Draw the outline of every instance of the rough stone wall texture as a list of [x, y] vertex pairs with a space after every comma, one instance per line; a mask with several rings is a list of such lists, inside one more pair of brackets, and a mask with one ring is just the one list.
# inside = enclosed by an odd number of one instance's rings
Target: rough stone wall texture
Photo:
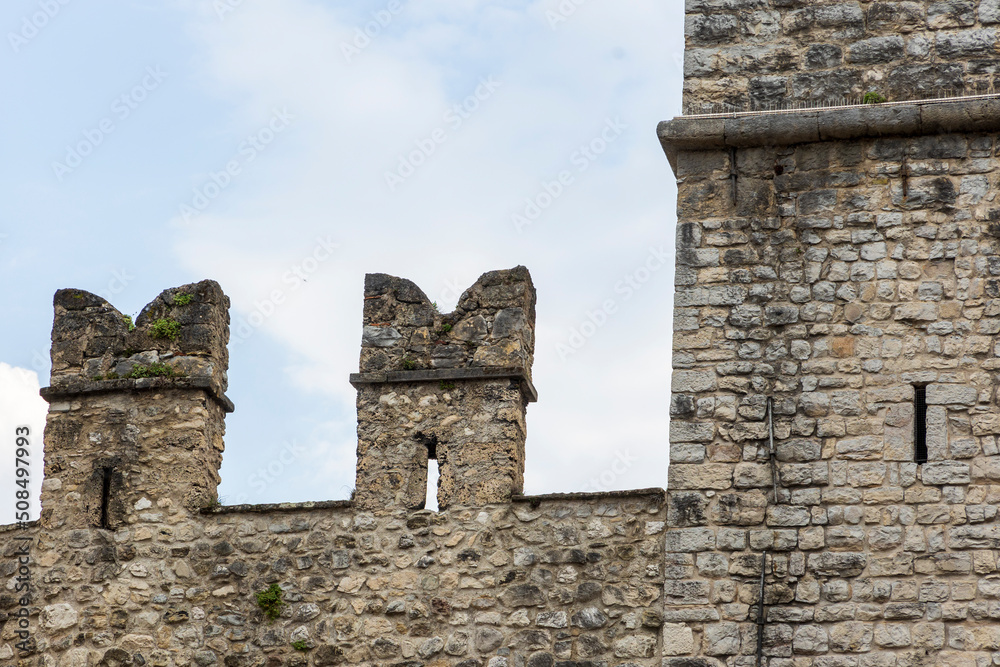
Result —
[[[541, 499], [440, 513], [403, 511], [381, 516], [355, 510], [347, 501], [313, 508], [222, 508], [205, 515], [183, 515], [166, 510], [137, 514], [128, 525], [112, 531], [86, 527], [36, 531], [35, 560], [37, 653], [10, 664], [85, 667], [97, 665], [206, 666], [314, 666], [352, 664], [545, 667], [598, 664], [657, 666], [662, 574], [660, 569], [665, 508], [661, 491], [643, 494], [569, 499]], [[285, 604], [278, 619], [270, 621], [254, 601], [256, 593], [278, 583]], [[11, 637], [0, 636], [0, 660], [15, 660]]]
[[996, 80], [1000, 25], [1000, 1], [990, 0], [845, 1], [841, 0], [687, 0], [684, 102], [689, 113], [713, 110], [712, 104], [726, 103], [740, 109], [808, 102], [826, 103], [875, 91], [892, 100], [915, 99], [935, 95], [989, 90]]
[[428, 459], [436, 458], [439, 472], [437, 495], [439, 506], [486, 504], [505, 500], [522, 491], [525, 461], [525, 399], [518, 379], [434, 381], [360, 386], [358, 394], [358, 479], [354, 497], [361, 506], [375, 510], [390, 510], [400, 506], [416, 509], [422, 508], [426, 499]]
[[[265, 506], [220, 507], [215, 503], [225, 415], [233, 407], [224, 395], [229, 302], [215, 283], [206, 282], [166, 291], [143, 312], [131, 333], [120, 313], [93, 295], [69, 289], [56, 293], [52, 385], [42, 392], [49, 402], [41, 520], [25, 529], [0, 526], [0, 664], [22, 667], [252, 667], [362, 665], [493, 667], [658, 667], [661, 655], [663, 540], [667, 511], [663, 490], [525, 497], [518, 495], [523, 474], [524, 406], [535, 394], [529, 378], [535, 295], [526, 269], [487, 274], [463, 296], [458, 314], [429, 316], [462, 331], [471, 320], [470, 348], [497, 346], [517, 353], [521, 368], [491, 365], [368, 372], [352, 377], [359, 390], [359, 439], [373, 447], [359, 458], [359, 481], [382, 482], [361, 467], [411, 444], [421, 444], [425, 474], [429, 442], [442, 462], [442, 492], [450, 507], [441, 513], [415, 509], [386, 496], [369, 509], [361, 498], [379, 496], [359, 487], [357, 500]], [[14, 594], [20, 536], [31, 538], [30, 652], [16, 650], [20, 596]], [[385, 276], [368, 279], [367, 294], [401, 332], [415, 302], [399, 298], [405, 281]], [[282, 589], [279, 617], [269, 620], [256, 597], [273, 584]], [[150, 335], [156, 321], [170, 317], [180, 328], [166, 339]]]
[[[1000, 365], [1000, 204], [1000, 143], [996, 134], [974, 133], [894, 137], [891, 122], [868, 127], [869, 136], [790, 144], [777, 133], [762, 144], [676, 152], [679, 201], [666, 569], [664, 653], [673, 667], [756, 665], [760, 630], [762, 663], [774, 667], [900, 667], [943, 664], [982, 667], [1000, 658], [1000, 608], [997, 604], [1000, 479], [998, 380]], [[914, 449], [914, 386], [926, 391], [927, 462], [918, 464]], [[768, 399], [773, 402], [774, 459], [769, 454]], [[758, 615], [763, 565], [764, 611]]]

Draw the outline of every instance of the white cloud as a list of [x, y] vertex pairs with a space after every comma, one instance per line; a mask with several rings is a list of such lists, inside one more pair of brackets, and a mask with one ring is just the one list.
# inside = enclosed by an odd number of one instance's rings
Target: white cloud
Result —
[[17, 498], [14, 494], [23, 487], [18, 486], [16, 468], [26, 468], [17, 463], [16, 429], [27, 426], [30, 430], [28, 467], [29, 473], [30, 519], [37, 519], [39, 510], [38, 500], [43, 474], [43, 434], [47, 405], [39, 395], [38, 377], [35, 372], [0, 362], [0, 488], [6, 497], [0, 497], [0, 524], [14, 523]]
[[[494, 7], [480, 0], [408, 2], [389, 27], [348, 63], [340, 46], [367, 17], [298, 0], [279, 3], [245, 3], [221, 22], [213, 15], [194, 15], [193, 28], [203, 42], [204, 85], [233, 103], [237, 137], [261, 127], [276, 106], [295, 114], [295, 124], [189, 227], [172, 223], [177, 253], [190, 271], [217, 279], [233, 299], [234, 321], [249, 315], [272, 289], [285, 289], [281, 274], [312, 251], [317, 236], [328, 235], [341, 247], [260, 328], [306, 361], [288, 370], [299, 386], [328, 396], [338, 414], [353, 415], [354, 394], [345, 378], [357, 368], [363, 274], [382, 271], [413, 280], [446, 309], [482, 272], [524, 264], [530, 269], [539, 292], [535, 380], [541, 399], [529, 407], [528, 491], [581, 489], [603, 457], [628, 448], [642, 463], [615, 477], [616, 488], [665, 484], [669, 390], [672, 266], [663, 269], [573, 356], [563, 363], [555, 347], [595, 307], [614, 294], [616, 281], [642, 264], [650, 246], [672, 246], [673, 218], [672, 174], [655, 138], [655, 124], [679, 109], [680, 79], [673, 57], [682, 47], [680, 2], [587, 3], [553, 31], [544, 17], [558, 2], [525, 2], [520, 9]], [[573, 183], [521, 234], [510, 219], [563, 170], [572, 171]], [[345, 459], [354, 448], [351, 424], [330, 424], [323, 445], [331, 455], [333, 487], [354, 476]], [[445, 135], [428, 158], [393, 191], [384, 177], [439, 128]], [[608, 120], [619, 119], [628, 128], [581, 172], [573, 159], [577, 149], [598, 138]], [[474, 91], [484, 76], [502, 84], [455, 126], [447, 113]]]

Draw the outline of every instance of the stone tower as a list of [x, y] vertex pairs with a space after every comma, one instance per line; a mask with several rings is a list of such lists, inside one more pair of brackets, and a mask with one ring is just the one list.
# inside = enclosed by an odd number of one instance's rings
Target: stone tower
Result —
[[[998, 570], [1000, 477], [998, 387], [1000, 314], [1000, 141], [1000, 100], [990, 94], [998, 62], [1000, 4], [996, 0], [885, 2], [806, 0], [687, 0], [684, 116], [661, 124], [658, 133], [678, 182], [677, 256], [663, 649], [667, 667], [809, 667], [986, 666], [1000, 658], [1000, 574]], [[882, 104], [845, 104], [865, 96]]]

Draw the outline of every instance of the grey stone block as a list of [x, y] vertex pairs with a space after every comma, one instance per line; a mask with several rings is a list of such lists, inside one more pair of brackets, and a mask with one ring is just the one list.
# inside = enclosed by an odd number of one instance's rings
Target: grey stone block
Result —
[[926, 389], [926, 400], [928, 405], [962, 405], [971, 406], [975, 405], [978, 399], [978, 390], [974, 387], [956, 384], [929, 384]]

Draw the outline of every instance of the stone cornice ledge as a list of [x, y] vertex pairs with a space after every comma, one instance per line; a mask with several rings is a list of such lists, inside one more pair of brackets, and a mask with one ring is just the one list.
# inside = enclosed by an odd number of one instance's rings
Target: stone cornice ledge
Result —
[[662, 502], [666, 500], [666, 492], [663, 488], [651, 487], [652, 488], [590, 492], [567, 492], [532, 495], [515, 494], [511, 499], [511, 503], [525, 503], [534, 504], [546, 501], [579, 500], [608, 500], [647, 497], [655, 497]]
[[233, 403], [210, 378], [200, 377], [156, 377], [132, 379], [124, 378], [105, 380], [90, 380], [77, 376], [61, 376], [54, 378], [52, 386], [40, 388], [40, 395], [49, 403], [67, 399], [81, 394], [180, 389], [203, 389], [229, 414], [236, 410]]
[[202, 508], [199, 512], [204, 515], [236, 514], [241, 513], [274, 513], [334, 509], [345, 509], [353, 507], [353, 502], [349, 500], [336, 500], [334, 501], [317, 501], [259, 504], [219, 505]]
[[657, 135], [675, 173], [677, 151], [710, 150], [731, 147], [786, 146], [799, 143], [879, 137], [929, 135], [963, 132], [1000, 132], [1000, 97], [991, 96], [965, 99], [918, 101], [799, 110], [678, 117], [658, 124]]
[[475, 367], [471, 368], [451, 368], [405, 371], [392, 371], [361, 373], [350, 373], [350, 382], [356, 389], [361, 385], [392, 383], [461, 380], [486, 380], [507, 378], [519, 380], [524, 388], [529, 402], [536, 402], [538, 397], [536, 389], [522, 367]]

